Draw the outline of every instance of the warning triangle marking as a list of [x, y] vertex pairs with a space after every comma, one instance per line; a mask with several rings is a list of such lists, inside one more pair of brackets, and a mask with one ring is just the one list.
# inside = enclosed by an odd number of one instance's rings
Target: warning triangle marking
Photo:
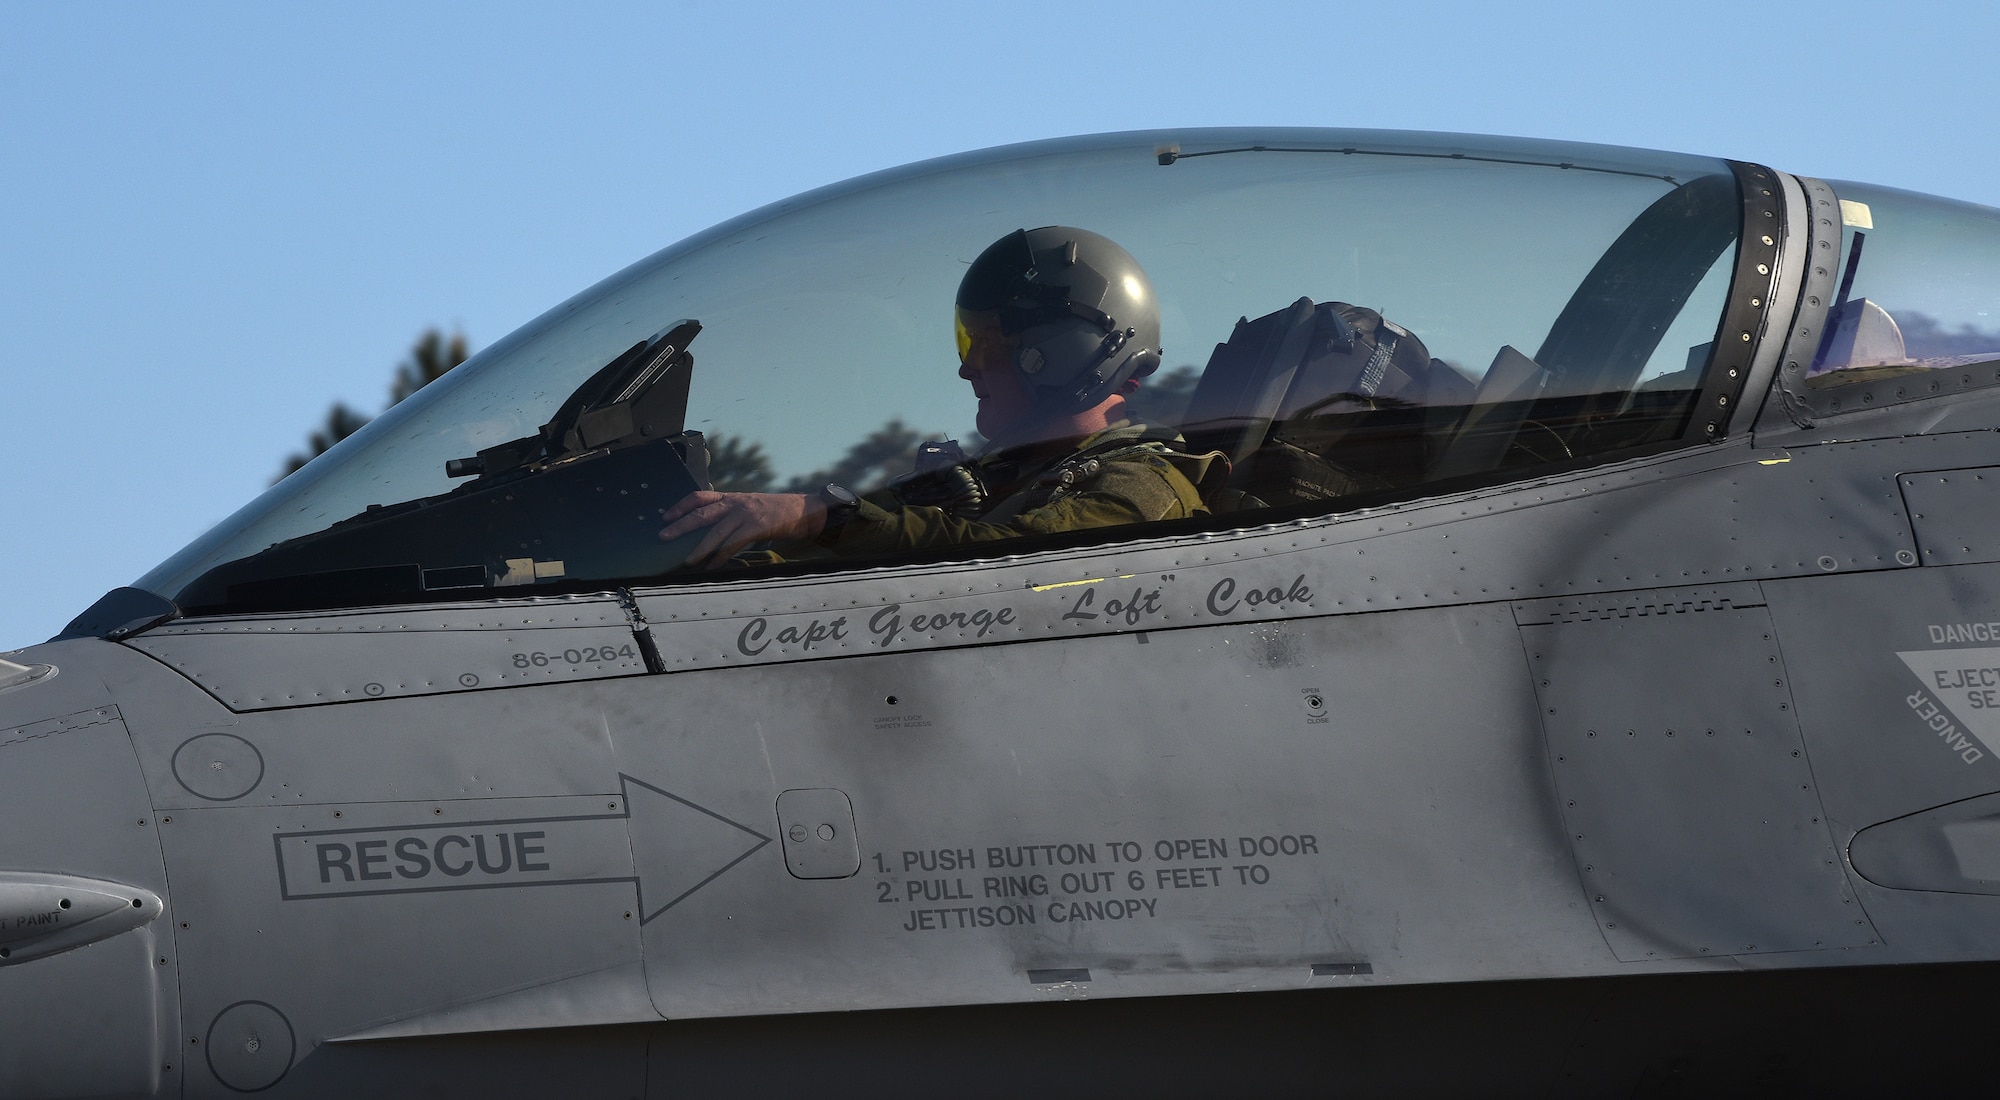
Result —
[[1962, 729], [1976, 737], [1990, 751], [2000, 756], [2000, 648], [1942, 649], [1898, 652], [1898, 656], [1928, 692], [1946, 707]]

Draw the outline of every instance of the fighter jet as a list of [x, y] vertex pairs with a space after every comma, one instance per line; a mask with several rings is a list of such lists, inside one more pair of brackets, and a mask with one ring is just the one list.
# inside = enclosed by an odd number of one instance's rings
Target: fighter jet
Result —
[[[1983, 1056], [2000, 914], [2000, 210], [1724, 159], [1537, 140], [1335, 130], [1192, 130], [1061, 139], [922, 162], [798, 195], [682, 241], [574, 296], [378, 419], [68, 626], [0, 662], [0, 1097], [422, 1096], [1628, 1094], [1651, 1089], [1841, 1091], [1946, 1083]], [[1011, 412], [1093, 429], [1024, 441]]]

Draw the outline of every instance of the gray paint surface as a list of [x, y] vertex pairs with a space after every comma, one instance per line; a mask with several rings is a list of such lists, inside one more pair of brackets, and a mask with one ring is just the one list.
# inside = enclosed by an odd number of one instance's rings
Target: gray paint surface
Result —
[[[177, 1053], [181, 1040], [177, 960], [167, 877], [152, 811], [121, 713], [97, 678], [89, 674], [87, 657], [105, 645], [83, 642], [41, 647], [42, 658], [59, 667], [73, 656], [86, 657], [85, 668], [47, 679], [9, 696], [0, 712], [0, 805], [16, 809], [0, 842], [0, 880], [11, 870], [81, 878], [108, 891], [128, 887], [138, 919], [126, 921], [130, 930], [103, 939], [84, 927], [68, 936], [66, 925], [99, 914], [102, 907], [78, 892], [58, 891], [57, 905], [8, 913], [13, 931], [0, 951], [0, 991], [25, 1010], [10, 1013], [0, 1047], [0, 1092], [9, 1095], [147, 1095], [178, 1088]], [[46, 954], [37, 946], [58, 944]]]
[[[1775, 301], [1751, 364], [1752, 381], [1729, 441], [1452, 495], [1243, 530], [753, 582], [713, 580], [620, 593], [177, 621], [116, 644], [81, 638], [14, 653], [0, 697], [0, 804], [18, 808], [0, 845], [0, 904], [62, 881], [129, 885], [143, 902], [136, 926], [1, 968], [0, 1093], [293, 1097], [366, 1094], [667, 1095], [707, 1090], [686, 1029], [730, 1017], [1280, 991], [1346, 995], [1513, 980], [1529, 984], [2000, 958], [2000, 587], [1989, 489], [2000, 458], [1991, 391], [1890, 392], [1846, 409], [1800, 396], [1786, 374], [1823, 315], [1820, 230], [1784, 237]], [[1518, 1064], [1630, 1084], [1591, 1044], [1644, 1027], [1638, 1010], [1614, 1004], [1523, 1040]], [[1824, 185], [1784, 180], [1794, 215], [1813, 210]]]
[[[1984, 565], [1913, 567], [1925, 519], [1905, 508], [1907, 471], [1980, 469], [1994, 460], [1991, 437], [1976, 433], [1766, 449], [1745, 441], [1522, 485], [1249, 532], [749, 587], [726, 582], [637, 595], [667, 670], [265, 708], [288, 674], [272, 649], [306, 654], [418, 636], [431, 668], [467, 667], [517, 626], [426, 609], [296, 615], [289, 624], [192, 623], [118, 647], [82, 639], [34, 653], [60, 673], [5, 699], [23, 732], [112, 694], [150, 703], [115, 733], [135, 754], [169, 872], [174, 945], [159, 1030], [238, 1037], [238, 1055], [178, 1063], [187, 1095], [226, 1095], [270, 1077], [270, 1095], [336, 1095], [387, 1043], [745, 1014], [1814, 965], [1814, 960], [1981, 958], [2000, 947], [1990, 896], [1850, 878], [1845, 847], [1862, 828], [1995, 789], [1905, 701], [1922, 684], [1907, 654], [1991, 648], [1981, 639], [1932, 644], [1931, 626], [1988, 618]], [[267, 648], [197, 687], [163, 658], [201, 644]], [[636, 638], [619, 600], [582, 597], [559, 605], [597, 621], [525, 628]], [[641, 1049], [614, 1045], [600, 1082], [644, 1066]], [[1752, 730], [1715, 746], [1679, 734], [1704, 723]], [[1645, 721], [1649, 738], [1590, 738], [1590, 729]], [[322, 656], [337, 685], [370, 673]]]
[[1572, 850], [1607, 941], [1622, 961], [1868, 946], [1877, 940], [1844, 880], [1805, 753], [1772, 623], [1755, 584], [1741, 583], [1710, 591], [1634, 594], [1564, 621], [1524, 627]]
[[158, 659], [204, 687], [231, 709], [240, 712], [370, 699], [427, 695], [534, 683], [574, 681], [645, 672], [646, 664], [618, 600], [603, 596], [484, 602], [475, 608], [407, 609], [389, 613], [342, 611], [310, 615], [227, 618], [170, 623], [133, 640], [134, 647]]

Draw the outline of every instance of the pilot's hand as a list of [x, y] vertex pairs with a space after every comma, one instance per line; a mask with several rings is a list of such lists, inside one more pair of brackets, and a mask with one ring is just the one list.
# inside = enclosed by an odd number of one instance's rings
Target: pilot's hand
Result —
[[658, 537], [665, 542], [707, 526], [708, 532], [686, 559], [689, 565], [718, 567], [749, 544], [763, 540], [798, 541], [818, 535], [826, 523], [826, 507], [817, 497], [792, 494], [725, 493], [712, 491], [695, 491], [661, 514], [665, 525]]

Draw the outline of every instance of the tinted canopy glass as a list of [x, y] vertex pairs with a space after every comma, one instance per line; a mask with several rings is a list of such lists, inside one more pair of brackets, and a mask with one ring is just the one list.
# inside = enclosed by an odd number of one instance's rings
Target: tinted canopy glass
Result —
[[1856, 183], [1833, 182], [1840, 208], [1841, 248], [1838, 289], [1806, 384], [1817, 389], [2000, 360], [2000, 209]]
[[[659, 513], [692, 488], [804, 492], [838, 481], [894, 511], [920, 442], [956, 437], [978, 454], [972, 398], [954, 347], [954, 294], [969, 263], [1002, 235], [1043, 224], [1083, 227], [1118, 243], [1143, 266], [1159, 308], [1163, 358], [1120, 414], [1158, 426], [1146, 446], [1209, 457], [1193, 510], [1212, 523], [1252, 523], [1269, 508], [1319, 512], [1682, 439], [1727, 292], [1740, 211], [1735, 179], [1723, 161], [1556, 143], [1368, 132], [1196, 132], [1071, 139], [972, 154], [866, 177], [768, 207], [668, 248], [559, 306], [399, 405], [149, 573], [138, 585], [200, 611], [517, 594], [526, 586], [670, 578], [687, 549], [658, 539]], [[882, 549], [856, 556], [778, 547], [778, 556], [882, 561]]]

